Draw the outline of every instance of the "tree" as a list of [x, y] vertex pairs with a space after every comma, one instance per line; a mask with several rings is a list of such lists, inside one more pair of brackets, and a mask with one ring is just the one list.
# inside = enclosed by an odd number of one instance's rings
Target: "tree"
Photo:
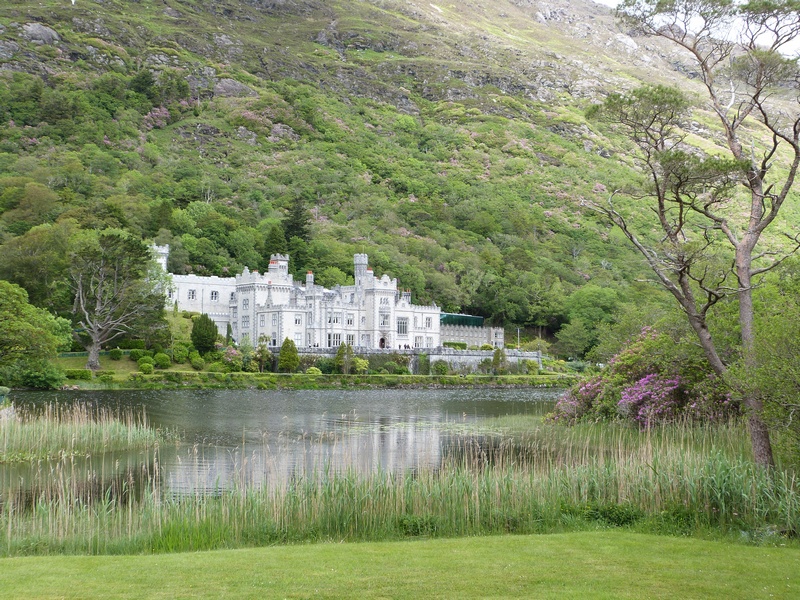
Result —
[[53, 316], [45, 310], [34, 307], [28, 303], [28, 296], [24, 289], [14, 284], [0, 280], [0, 368], [20, 362], [54, 358], [58, 349], [70, 346], [71, 330], [67, 321]]
[[82, 340], [89, 353], [86, 368], [95, 370], [100, 368], [99, 351], [103, 345], [132, 330], [134, 325], [155, 312], [162, 315], [165, 301], [163, 282], [156, 277], [157, 267], [150, 270], [153, 259], [150, 248], [142, 241], [121, 230], [107, 229], [99, 232], [91, 231], [83, 232], [76, 241], [70, 254], [71, 265], [69, 273], [74, 295], [73, 311], [74, 321], [78, 328], [77, 337]]
[[286, 240], [290, 240], [294, 237], [298, 237], [305, 242], [309, 242], [309, 217], [308, 212], [305, 207], [305, 202], [301, 196], [296, 196], [293, 200], [288, 213], [282, 224]]
[[341, 373], [346, 375], [350, 373], [353, 364], [354, 354], [353, 348], [349, 344], [341, 343], [337, 351], [334, 361], [335, 368]]
[[278, 358], [278, 372], [296, 372], [299, 366], [299, 355], [295, 344], [291, 339], [286, 338], [281, 347]]
[[192, 343], [197, 351], [202, 354], [209, 352], [214, 350], [218, 332], [217, 325], [207, 314], [203, 313], [193, 321], [191, 334], [190, 335]]
[[[698, 73], [710, 109], [719, 124], [726, 151], [725, 158], [698, 157], [696, 152], [685, 147], [679, 124], [688, 103], [676, 91], [654, 86], [628, 95], [610, 95], [603, 107], [633, 136], [642, 153], [653, 188], [651, 198], [664, 237], [663, 244], [648, 244], [613, 205], [596, 207], [615, 223], [645, 258], [663, 286], [672, 294], [685, 312], [715, 372], [725, 374], [728, 367], [719, 355], [706, 323], [707, 311], [726, 295], [733, 292], [738, 298], [742, 358], [748, 370], [757, 368], [754, 331], [753, 279], [779, 262], [767, 252], [755, 252], [763, 233], [773, 224], [792, 189], [800, 162], [800, 113], [797, 94], [793, 100], [785, 93], [797, 87], [800, 77], [797, 60], [781, 55], [788, 43], [800, 36], [800, 3], [796, 0], [737, 2], [729, 0], [624, 0], [617, 11], [621, 18], [646, 35], [662, 37], [685, 51]], [[766, 467], [773, 464], [769, 432], [761, 416], [762, 402], [759, 394], [741, 394], [747, 409], [755, 462]], [[735, 188], [743, 190], [747, 198], [744, 219], [735, 221]], [[728, 286], [728, 271], [721, 267], [723, 250], [727, 250], [735, 285]]]

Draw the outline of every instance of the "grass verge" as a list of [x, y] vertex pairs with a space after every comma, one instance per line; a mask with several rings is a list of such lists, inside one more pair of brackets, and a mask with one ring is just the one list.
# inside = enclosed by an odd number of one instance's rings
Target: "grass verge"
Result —
[[16, 558], [0, 560], [0, 598], [220, 598], [464, 598], [468, 597], [539, 598], [725, 598], [797, 598], [800, 594], [800, 551], [794, 548], [758, 548], [707, 541], [603, 531], [551, 535], [499, 536], [435, 540], [350, 544], [318, 544], [166, 555]]

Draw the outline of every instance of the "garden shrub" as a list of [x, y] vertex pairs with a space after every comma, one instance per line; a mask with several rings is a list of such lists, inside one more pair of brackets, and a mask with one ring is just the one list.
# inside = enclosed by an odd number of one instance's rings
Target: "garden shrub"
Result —
[[173, 349], [172, 359], [175, 363], [182, 364], [186, 362], [189, 356], [189, 352], [188, 348], [182, 345], [176, 345]]
[[87, 381], [92, 379], [92, 371], [89, 369], [67, 369], [63, 372], [68, 379], [77, 380], [87, 380]]
[[686, 418], [694, 420], [719, 419], [738, 412], [738, 407], [731, 399], [723, 383], [715, 375], [703, 356], [690, 346], [679, 344], [669, 336], [646, 326], [640, 334], [612, 359], [602, 373], [584, 379], [569, 390], [558, 402], [551, 420], [572, 423], [582, 420], [605, 420], [618, 418], [633, 421], [643, 426]]
[[481, 345], [479, 349], [485, 351], [489, 351], [494, 350], [494, 346], [493, 345], [488, 343], [485, 343]]
[[98, 380], [105, 384], [109, 384], [113, 382], [114, 378], [115, 377], [111, 374], [105, 373], [103, 374], [98, 376]]
[[465, 342], [444, 342], [443, 341], [442, 346], [454, 349], [465, 350], [467, 349], [467, 343]]
[[432, 365], [432, 370], [433, 374], [441, 376], [447, 375], [449, 372], [449, 366], [447, 362], [443, 360], [436, 360]]
[[123, 355], [123, 351], [119, 348], [115, 348], [109, 351], [109, 357], [111, 360], [118, 361], [122, 359]]
[[142, 356], [137, 362], [138, 365], [140, 370], [142, 370], [142, 366], [146, 364], [148, 364], [152, 366], [154, 366], [155, 362], [153, 358], [148, 356]]
[[319, 368], [312, 366], [306, 369], [305, 373], [309, 375], [320, 375], [323, 373], [322, 372]]
[[140, 362], [139, 367], [140, 371], [144, 374], [152, 374], [154, 370], [154, 365], [151, 363], [143, 362], [145, 363]]
[[205, 368], [205, 362], [203, 358], [199, 354], [195, 352], [190, 355], [190, 363], [193, 369], [200, 371]]
[[138, 363], [139, 359], [141, 359], [144, 355], [145, 357], [145, 351], [142, 349], [132, 349], [129, 354], [129, 357], [131, 361], [136, 362]]
[[156, 354], [153, 358], [154, 364], [156, 368], [163, 369], [168, 369], [171, 365], [171, 360], [169, 356], [165, 353], [161, 352]]

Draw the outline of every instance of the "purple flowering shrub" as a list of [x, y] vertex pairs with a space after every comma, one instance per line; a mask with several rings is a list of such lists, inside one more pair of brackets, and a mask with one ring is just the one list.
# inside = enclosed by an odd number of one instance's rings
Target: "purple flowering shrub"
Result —
[[731, 399], [725, 387], [711, 371], [702, 356], [686, 350], [669, 336], [646, 326], [641, 333], [611, 360], [603, 373], [582, 381], [566, 392], [558, 402], [550, 418], [554, 422], [573, 423], [584, 420], [602, 420], [621, 419], [634, 421], [642, 427], [684, 418], [698, 420], [721, 419], [736, 412], [737, 406]]

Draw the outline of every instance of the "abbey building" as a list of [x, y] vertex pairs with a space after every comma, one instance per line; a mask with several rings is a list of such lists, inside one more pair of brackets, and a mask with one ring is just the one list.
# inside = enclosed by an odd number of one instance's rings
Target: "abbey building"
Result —
[[[293, 340], [297, 347], [338, 348], [342, 342], [361, 349], [395, 349], [438, 348], [446, 341], [459, 341], [475, 347], [487, 343], [500, 348], [503, 344], [503, 329], [483, 327], [481, 318], [444, 314], [437, 305], [413, 305], [410, 292], [399, 290], [397, 281], [385, 274], [379, 278], [374, 275], [366, 254], [354, 254], [354, 285], [327, 288], [314, 284], [314, 274], [309, 271], [304, 282], [295, 281], [289, 270], [289, 255], [272, 255], [267, 273], [250, 272], [247, 268], [235, 277], [172, 275], [169, 304], [177, 303], [178, 309], [208, 314], [214, 320], [221, 334], [225, 334], [230, 324], [233, 338], [238, 344], [248, 338], [254, 345], [265, 339], [270, 346], [280, 346], [285, 338]], [[155, 246], [156, 257], [165, 271], [169, 246]], [[463, 318], [472, 319], [471, 323], [464, 325]]]

